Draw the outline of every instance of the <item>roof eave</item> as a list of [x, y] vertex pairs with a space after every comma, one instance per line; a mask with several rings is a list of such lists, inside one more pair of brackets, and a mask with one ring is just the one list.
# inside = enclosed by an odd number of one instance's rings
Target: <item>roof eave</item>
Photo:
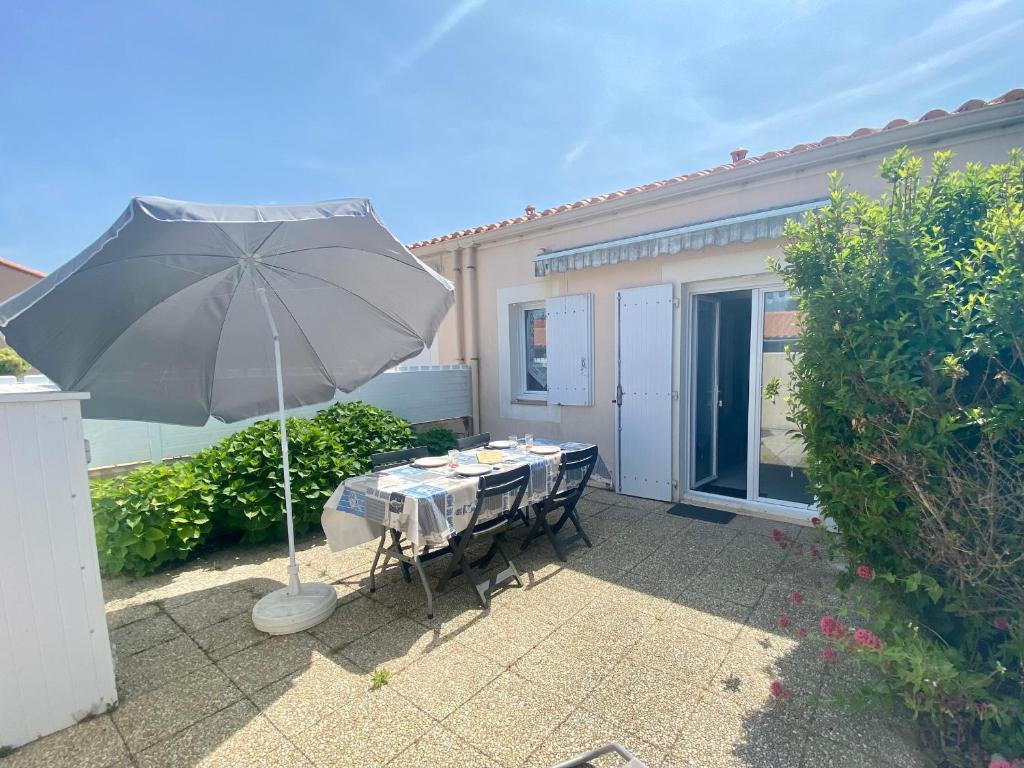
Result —
[[763, 177], [828, 164], [855, 157], [887, 151], [911, 143], [922, 143], [985, 130], [996, 130], [1024, 122], [1024, 101], [1014, 101], [981, 108], [958, 114], [954, 113], [862, 136], [842, 139], [830, 144], [792, 153], [656, 188], [478, 233], [473, 233], [443, 241], [415, 246], [411, 249], [420, 257], [436, 255], [473, 245], [489, 244], [505, 240], [528, 237], [546, 231], [635, 208], [724, 187], [744, 184]]

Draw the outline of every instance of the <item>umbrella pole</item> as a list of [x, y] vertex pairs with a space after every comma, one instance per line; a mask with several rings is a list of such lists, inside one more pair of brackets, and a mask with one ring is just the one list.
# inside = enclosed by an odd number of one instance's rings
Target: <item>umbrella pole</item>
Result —
[[290, 481], [290, 472], [283, 388], [283, 378], [280, 348], [279, 332], [269, 307], [265, 288], [259, 287], [258, 292], [272, 332], [274, 349], [278, 403], [279, 407], [278, 414], [282, 459], [289, 558], [288, 571], [289, 575], [288, 590], [289, 595], [298, 595], [300, 590], [299, 568], [296, 559]]
[[285, 412], [283, 379], [279, 332], [271, 312], [264, 287], [258, 287], [258, 291], [273, 337], [278, 400], [287, 529], [289, 549], [288, 586], [265, 595], [252, 608], [253, 625], [259, 630], [274, 635], [288, 634], [305, 630], [327, 619], [337, 606], [337, 595], [333, 586], [318, 582], [300, 583], [298, 565], [296, 561]]

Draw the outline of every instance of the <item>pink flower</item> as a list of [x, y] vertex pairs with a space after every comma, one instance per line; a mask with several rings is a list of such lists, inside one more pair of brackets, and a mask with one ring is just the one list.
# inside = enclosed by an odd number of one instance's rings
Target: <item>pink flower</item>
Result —
[[791, 623], [791, 621], [788, 616], [784, 615], [780, 615], [777, 620], [777, 624], [781, 629], [785, 629], [789, 627]]
[[785, 686], [781, 681], [776, 679], [771, 682], [769, 688], [770, 694], [777, 699], [789, 699], [793, 696], [792, 691]]
[[989, 768], [1013, 768], [1012, 764], [1007, 760], [1002, 757], [994, 756], [989, 764]]
[[817, 559], [820, 557], [820, 550], [816, 545], [812, 545], [810, 553], [812, 558]]
[[845, 628], [833, 616], [825, 616], [820, 619], [819, 626], [821, 631], [826, 637], [837, 638], [842, 637], [845, 633]]
[[880, 650], [882, 646], [880, 640], [869, 630], [865, 628], [859, 628], [854, 631], [853, 639], [860, 646], [874, 650]]
[[822, 650], [822, 658], [824, 662], [831, 664], [837, 663], [838, 659], [838, 655], [835, 649], [831, 647], [827, 647]]
[[806, 629], [802, 627], [801, 627], [796, 630], [797, 637], [803, 638], [806, 637], [808, 633]]
[[822, 519], [819, 517], [815, 516], [811, 518], [811, 522], [813, 526], [820, 526], [822, 523]]
[[870, 566], [862, 564], [857, 567], [856, 572], [858, 577], [864, 580], [869, 580], [873, 579], [874, 575], [874, 571]]
[[791, 602], [795, 604], [800, 604], [804, 602], [804, 597], [801, 593], [797, 591], [793, 591], [790, 596]]
[[1000, 616], [993, 619], [992, 624], [994, 628], [1000, 631], [1006, 631], [1010, 628], [1010, 624], [1008, 619], [1004, 616]]

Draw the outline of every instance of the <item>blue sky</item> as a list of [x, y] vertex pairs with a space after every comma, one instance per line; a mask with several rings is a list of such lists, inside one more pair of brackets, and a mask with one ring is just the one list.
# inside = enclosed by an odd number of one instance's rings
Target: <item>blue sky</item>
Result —
[[1024, 83], [1024, 2], [1017, 0], [918, 1], [742, 0], [640, 2], [521, 0], [231, 2], [21, 2], [5, 4], [0, 29], [0, 256], [49, 271], [92, 242], [138, 193], [217, 202], [287, 202], [368, 196], [391, 229], [407, 242], [521, 213], [528, 202], [541, 208], [725, 162], [737, 144], [757, 153], [885, 122], [896, 116], [914, 119], [933, 107], [953, 108], [971, 97], [992, 98]]

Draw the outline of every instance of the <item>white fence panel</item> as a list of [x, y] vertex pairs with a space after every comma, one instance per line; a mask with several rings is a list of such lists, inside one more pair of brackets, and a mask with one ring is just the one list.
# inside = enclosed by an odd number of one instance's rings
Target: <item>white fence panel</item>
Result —
[[[414, 424], [460, 418], [471, 414], [471, 373], [468, 366], [411, 366], [390, 371], [382, 374], [350, 394], [339, 394], [335, 401], [346, 402], [360, 400], [390, 411]], [[133, 421], [88, 420], [84, 421], [85, 436], [90, 442], [91, 466], [98, 467], [142, 461], [159, 461], [166, 458], [190, 455], [253, 423], [255, 419], [229, 424], [212, 421], [202, 427], [175, 426]], [[331, 404], [327, 403], [288, 411], [290, 415], [309, 416]]]

